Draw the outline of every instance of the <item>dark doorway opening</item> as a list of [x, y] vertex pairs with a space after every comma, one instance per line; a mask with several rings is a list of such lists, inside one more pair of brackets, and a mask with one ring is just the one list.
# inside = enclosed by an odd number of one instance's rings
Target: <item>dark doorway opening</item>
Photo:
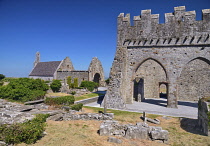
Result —
[[168, 95], [168, 84], [164, 82], [160, 82], [159, 85], [159, 96], [160, 98], [164, 98], [167, 99]]
[[99, 84], [100, 82], [100, 75], [101, 74], [97, 73], [94, 75], [93, 82], [95, 82]]
[[136, 78], [134, 81], [134, 92], [133, 96], [134, 100], [135, 101], [139, 102], [144, 101], [144, 79], [142, 78]]

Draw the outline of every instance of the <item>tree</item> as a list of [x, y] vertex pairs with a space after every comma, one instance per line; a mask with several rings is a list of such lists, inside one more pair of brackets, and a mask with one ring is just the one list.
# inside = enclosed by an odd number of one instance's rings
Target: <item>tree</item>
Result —
[[71, 76], [68, 76], [67, 79], [67, 83], [69, 86], [70, 89], [71, 87]]
[[0, 75], [0, 80], [4, 79], [5, 77], [5, 75], [1, 74]]
[[61, 84], [60, 80], [53, 80], [53, 81], [50, 85], [50, 86], [53, 91], [54, 92], [58, 92], [60, 89], [62, 85]]
[[77, 88], [78, 86], [78, 78], [74, 78], [74, 88]]

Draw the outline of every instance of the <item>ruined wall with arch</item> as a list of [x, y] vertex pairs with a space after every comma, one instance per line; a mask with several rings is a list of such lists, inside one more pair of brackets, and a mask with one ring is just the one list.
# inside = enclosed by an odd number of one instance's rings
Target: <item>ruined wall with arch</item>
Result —
[[104, 73], [102, 65], [100, 61], [97, 57], [93, 57], [88, 69], [89, 73], [89, 81], [93, 81], [99, 83], [100, 86], [105, 86]]
[[178, 100], [195, 100], [202, 96], [209, 96], [210, 78], [209, 65], [210, 55], [210, 9], [202, 10], [202, 21], [195, 21], [195, 11], [190, 11], [186, 12], [186, 8], [183, 6], [179, 7], [175, 7], [173, 13], [165, 13], [165, 24], [159, 24], [159, 14], [151, 14], [151, 10], [142, 10], [141, 15], [139, 16], [134, 16], [134, 25], [131, 27], [130, 18], [130, 14], [125, 15], [122, 13], [118, 16], [117, 43], [117, 48], [110, 74], [110, 82], [106, 96], [106, 106], [112, 108], [125, 108], [127, 103], [133, 103], [133, 100], [135, 92], [141, 92], [135, 90], [134, 84], [138, 82], [137, 80], [143, 79], [143, 93], [146, 98], [158, 98], [160, 84], [165, 84], [167, 92], [167, 107], [173, 108], [177, 108]]

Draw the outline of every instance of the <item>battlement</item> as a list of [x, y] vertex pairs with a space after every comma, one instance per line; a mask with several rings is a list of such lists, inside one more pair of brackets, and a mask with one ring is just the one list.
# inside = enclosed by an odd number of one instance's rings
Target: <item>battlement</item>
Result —
[[[152, 14], [150, 9], [148, 10], [143, 10], [141, 11], [141, 15], [137, 16], [134, 16], [133, 20], [134, 24], [135, 25], [131, 26], [130, 19], [130, 14], [128, 14], [124, 15], [124, 13], [120, 13], [118, 17], [118, 45], [124, 45], [122, 44], [126, 41], [145, 40], [163, 39], [170, 40], [181, 38], [179, 39], [183, 41], [189, 40], [189, 42], [192, 42], [196, 44], [195, 38], [199, 38], [201, 37], [204, 41], [202, 41], [206, 43], [209, 41], [209, 37], [205, 37], [210, 35], [210, 9], [203, 9], [202, 12], [202, 20], [198, 21], [196, 21], [196, 12], [194, 11], [186, 11], [186, 10], [185, 6], [181, 6], [179, 7], [175, 7], [173, 13], [165, 13], [165, 23], [161, 24], [159, 22], [159, 14]], [[199, 40], [198, 40], [196, 41], [201, 43], [203, 42]], [[194, 41], [190, 41], [189, 39], [190, 38]]]

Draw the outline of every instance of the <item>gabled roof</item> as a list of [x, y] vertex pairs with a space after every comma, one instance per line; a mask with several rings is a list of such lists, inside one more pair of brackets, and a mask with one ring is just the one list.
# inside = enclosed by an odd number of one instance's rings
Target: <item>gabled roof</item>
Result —
[[61, 62], [62, 61], [52, 61], [50, 62], [41, 62], [37, 63], [37, 64], [32, 71], [29, 76], [53, 76], [54, 74], [57, 70]]

